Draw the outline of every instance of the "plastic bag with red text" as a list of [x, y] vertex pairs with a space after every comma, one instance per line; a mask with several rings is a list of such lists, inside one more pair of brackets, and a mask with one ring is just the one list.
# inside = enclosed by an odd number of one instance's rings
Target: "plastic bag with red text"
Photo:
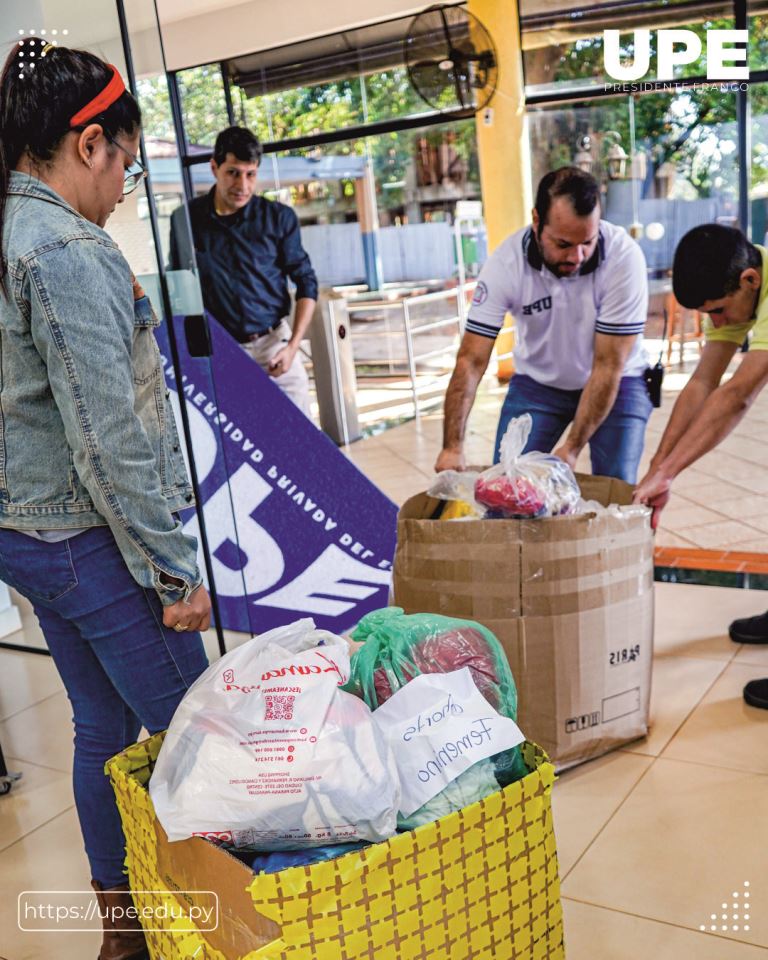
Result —
[[366, 703], [339, 688], [349, 676], [349, 650], [343, 638], [315, 629], [312, 620], [304, 620], [248, 641], [214, 663], [190, 688], [173, 717], [148, 787], [157, 815], [171, 841], [198, 835], [238, 848], [265, 851], [294, 849], [365, 840], [377, 842], [394, 835], [401, 790], [392, 752], [378, 732]]

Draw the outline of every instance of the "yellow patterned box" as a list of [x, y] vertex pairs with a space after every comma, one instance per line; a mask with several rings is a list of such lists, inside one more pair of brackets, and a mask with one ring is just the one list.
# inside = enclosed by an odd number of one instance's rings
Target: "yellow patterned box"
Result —
[[[155, 920], [146, 935], [153, 960], [413, 960], [564, 960], [563, 931], [556, 849], [551, 808], [554, 769], [540, 747], [528, 742], [522, 747], [530, 772], [523, 780], [438, 821], [333, 860], [259, 876], [222, 849], [198, 837], [170, 843], [155, 816], [147, 785], [164, 736], [160, 733], [113, 758], [106, 766], [115, 790], [127, 840], [127, 866], [138, 907], [167, 920]], [[198, 901], [219, 904], [215, 923], [203, 933], [190, 918]]]

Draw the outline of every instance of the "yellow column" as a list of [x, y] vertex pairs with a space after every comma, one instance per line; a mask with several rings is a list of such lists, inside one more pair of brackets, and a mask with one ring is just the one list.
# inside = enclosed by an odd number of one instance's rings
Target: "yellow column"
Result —
[[[490, 252], [511, 233], [529, 223], [532, 204], [530, 178], [530, 153], [525, 109], [522, 53], [519, 43], [518, 5], [516, 0], [469, 0], [468, 8], [484, 25], [493, 39], [497, 50], [498, 86], [489, 108], [479, 113], [476, 120], [483, 206]], [[511, 354], [514, 334], [512, 318], [508, 317], [496, 345], [499, 379], [509, 379], [514, 370]]]

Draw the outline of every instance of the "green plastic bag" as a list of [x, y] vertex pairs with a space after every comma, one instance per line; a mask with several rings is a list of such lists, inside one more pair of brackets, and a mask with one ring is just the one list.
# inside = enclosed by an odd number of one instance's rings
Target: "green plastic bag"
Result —
[[[389, 607], [368, 613], [361, 621], [351, 637], [364, 643], [352, 656], [350, 678], [344, 689], [362, 697], [373, 711], [414, 677], [423, 673], [446, 673], [468, 667], [480, 692], [497, 712], [515, 721], [517, 717], [517, 694], [513, 676], [502, 647], [492, 632], [477, 622], [427, 613], [406, 615], [401, 608]], [[528, 774], [520, 748], [516, 747], [493, 756], [495, 778], [500, 786], [505, 786]]]

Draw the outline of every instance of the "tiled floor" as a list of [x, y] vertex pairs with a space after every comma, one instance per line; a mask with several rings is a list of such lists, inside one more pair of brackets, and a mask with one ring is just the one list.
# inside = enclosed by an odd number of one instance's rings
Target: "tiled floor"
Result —
[[[729, 619], [765, 610], [764, 593], [675, 584], [658, 584], [651, 734], [647, 738], [562, 775], [554, 787], [554, 811], [565, 909], [567, 960], [757, 960], [768, 955], [768, 881], [765, 868], [765, 825], [768, 820], [768, 713], [744, 706], [740, 693], [746, 680], [768, 674], [768, 648], [735, 646], [725, 635]], [[11, 960], [96, 960], [98, 934], [25, 934], [16, 928], [16, 901], [21, 890], [75, 890], [87, 888], [89, 878], [73, 804], [70, 781], [72, 738], [69, 706], [51, 661], [38, 655], [0, 650], [0, 737], [11, 769], [23, 771], [24, 777], [0, 803], [0, 959]], [[751, 908], [749, 921], [742, 906], [749, 891]]]
[[[744, 706], [740, 692], [747, 679], [768, 675], [768, 648], [735, 646], [725, 632], [730, 619], [763, 611], [768, 605], [768, 593], [658, 583], [651, 733], [646, 739], [562, 775], [554, 787], [554, 805], [566, 919], [566, 960], [768, 960], [768, 885], [765, 862], [768, 799], [768, 713]], [[85, 889], [89, 879], [71, 794], [71, 712], [51, 660], [37, 655], [0, 650], [0, 739], [11, 767], [25, 773], [10, 795], [0, 798], [0, 960], [96, 960], [98, 934], [22, 934], [16, 925], [16, 902], [20, 890]], [[747, 533], [737, 544], [758, 543], [768, 523], [762, 515], [761, 494], [768, 492], [759, 458], [768, 430], [768, 396], [733, 436], [728, 458], [708, 460], [682, 477], [662, 537], [679, 539], [689, 545]], [[350, 447], [346, 453], [398, 503], [427, 486], [440, 442], [441, 418], [429, 416]], [[489, 460], [502, 389], [488, 382], [473, 412], [467, 442], [468, 460], [482, 464]], [[26, 605], [22, 603], [23, 638], [39, 646], [39, 633]], [[664, 409], [653, 416], [649, 445], [656, 443], [669, 407], [669, 396]], [[748, 922], [743, 906], [748, 891], [752, 908]]]
[[[672, 497], [664, 512], [656, 540], [658, 546], [713, 549], [768, 553], [768, 390], [764, 391], [732, 434], [720, 446], [682, 474], [674, 484]], [[433, 474], [433, 466], [441, 446], [442, 418], [440, 410], [423, 416], [420, 423], [411, 421], [346, 448], [347, 455], [397, 503], [426, 488]], [[490, 464], [499, 409], [506, 390], [489, 377], [484, 381], [469, 420], [466, 449], [468, 463]], [[642, 477], [661, 438], [675, 400], [694, 367], [697, 355], [691, 350], [684, 368], [673, 366], [666, 376], [662, 407], [651, 414], [640, 472]], [[588, 454], [585, 450], [577, 467], [590, 473]]]
[[[554, 810], [565, 905], [567, 960], [751, 960], [768, 956], [768, 891], [765, 870], [765, 824], [768, 820], [768, 714], [744, 706], [740, 692], [747, 679], [768, 673], [768, 648], [735, 646], [725, 635], [730, 618], [764, 610], [763, 596], [758, 592], [680, 585], [657, 584], [657, 621], [651, 733], [648, 738], [560, 776], [554, 791]], [[70, 709], [51, 661], [32, 654], [0, 651], [0, 737], [12, 768], [23, 772], [24, 778], [0, 804], [0, 956], [9, 960], [84, 960], [95, 957], [98, 936], [87, 934], [29, 934], [16, 930], [16, 898], [22, 889], [82, 889], [89, 882], [70, 789], [71, 747]], [[744, 903], [748, 891], [752, 908], [748, 922], [734, 902]]]

